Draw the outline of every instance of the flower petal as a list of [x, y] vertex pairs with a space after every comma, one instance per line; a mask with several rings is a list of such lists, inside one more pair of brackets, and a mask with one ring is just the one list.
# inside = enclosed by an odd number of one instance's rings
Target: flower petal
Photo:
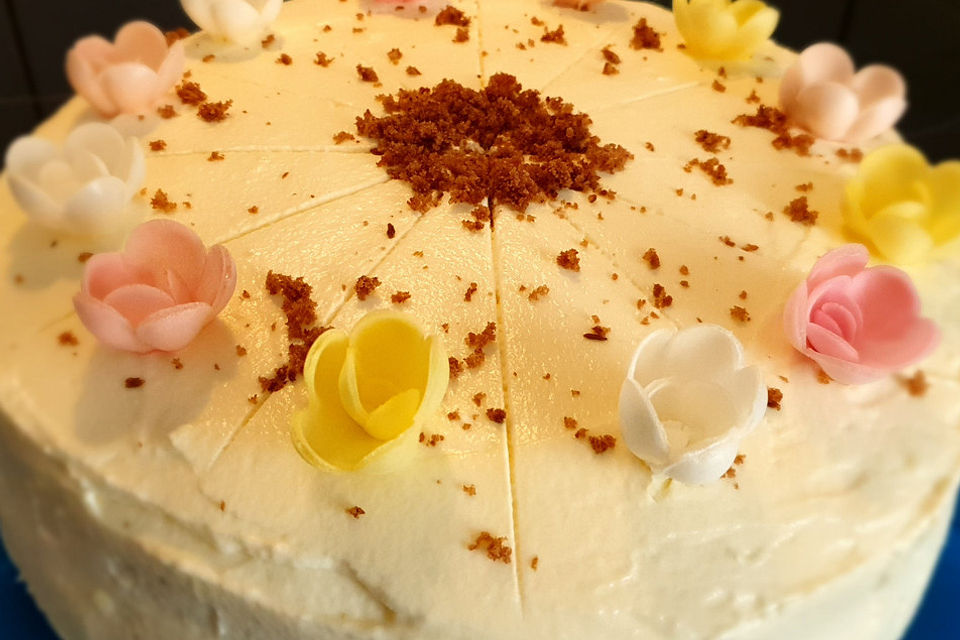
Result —
[[619, 418], [622, 437], [628, 449], [656, 470], [660, 469], [668, 461], [669, 449], [666, 433], [643, 387], [634, 380], [627, 378], [622, 385], [619, 401]]
[[942, 244], [950, 241], [960, 235], [960, 161], [947, 161], [936, 166], [929, 174], [926, 182], [931, 198], [929, 225], [929, 232], [935, 244]]
[[144, 113], [151, 110], [162, 93], [159, 87], [159, 81], [156, 72], [144, 64], [130, 62], [115, 64], [104, 70], [101, 76], [103, 90], [120, 112], [131, 113]]
[[63, 205], [52, 198], [35, 184], [24, 177], [13, 173], [7, 173], [7, 181], [12, 193], [18, 204], [28, 216], [45, 226], [52, 228], [58, 227], [62, 219]]
[[234, 0], [211, 0], [212, 4], [210, 9], [216, 28], [214, 32], [237, 44], [246, 45], [251, 44], [261, 37], [266, 25], [259, 12], [246, 2], [238, 2]]
[[675, 461], [664, 469], [663, 473], [669, 477], [686, 484], [703, 485], [718, 480], [733, 466], [742, 438], [731, 433], [730, 437], [718, 441], [708, 447], [698, 450], [686, 452]]
[[82, 235], [97, 235], [107, 233], [118, 227], [127, 201], [125, 184], [119, 178], [107, 176], [91, 181], [67, 200], [64, 206], [63, 220], [64, 228], [70, 232]]
[[120, 252], [113, 252], [93, 255], [86, 263], [81, 284], [81, 291], [101, 301], [114, 290], [120, 287], [133, 284], [144, 283], [146, 275], [138, 266], [130, 264]]
[[15, 174], [34, 180], [43, 165], [58, 156], [57, 146], [47, 140], [32, 136], [20, 136], [14, 140], [7, 149], [5, 154], [4, 163], [8, 175]]
[[202, 274], [194, 294], [195, 299], [209, 303], [217, 314], [225, 307], [235, 290], [237, 276], [235, 263], [227, 249], [220, 245], [215, 245], [209, 249]]
[[192, 292], [198, 290], [206, 262], [206, 251], [200, 238], [188, 227], [170, 220], [151, 220], [137, 227], [128, 238], [124, 251], [127, 261], [152, 275], [154, 285], [161, 286], [168, 281], [166, 273], [168, 269], [175, 271]]
[[82, 323], [100, 342], [117, 349], [139, 353], [145, 353], [151, 350], [150, 346], [143, 343], [136, 337], [130, 324], [122, 315], [113, 308], [82, 291], [74, 297], [74, 306]]
[[683, 452], [702, 448], [711, 444], [738, 425], [738, 415], [729, 393], [722, 384], [711, 381], [674, 377], [657, 380], [645, 387], [646, 394], [665, 432], [672, 459]]
[[820, 138], [831, 140], [843, 139], [860, 114], [860, 107], [856, 96], [852, 90], [841, 84], [834, 82], [822, 82], [805, 87], [797, 96], [795, 110], [789, 114], [797, 122]]
[[906, 110], [907, 104], [903, 98], [893, 97], [877, 101], [862, 110], [856, 121], [843, 138], [848, 142], [859, 142], [870, 139], [891, 129], [902, 116]]
[[805, 353], [810, 359], [814, 360], [829, 377], [842, 384], [863, 384], [875, 381], [889, 375], [889, 370], [873, 367], [859, 362], [853, 362], [837, 358], [808, 349]]
[[815, 323], [810, 323], [807, 328], [807, 339], [811, 348], [818, 353], [841, 360], [853, 362], [860, 362], [860, 356], [857, 350], [841, 336]]
[[167, 293], [149, 285], [137, 283], [133, 283], [116, 288], [103, 298], [103, 302], [117, 311], [134, 327], [140, 324], [143, 319], [158, 311], [174, 306], [174, 301]]
[[210, 0], [181, 0], [181, 5], [184, 11], [193, 22], [199, 27], [204, 30], [209, 30], [214, 26]]
[[162, 309], [145, 318], [135, 330], [137, 337], [143, 342], [156, 350], [171, 352], [180, 350], [186, 347], [209, 322], [213, 319], [214, 315], [209, 305], [201, 302], [195, 302], [170, 307]]
[[802, 282], [797, 287], [786, 302], [784, 312], [784, 331], [788, 340], [795, 349], [803, 351], [807, 348], [806, 330], [808, 323], [810, 312], [808, 297], [808, 291], [806, 282]]
[[732, 3], [731, 7], [735, 12], [739, 6], [745, 12], [737, 17], [740, 21], [745, 15], [749, 15], [748, 19], [740, 24], [735, 40], [731, 43], [731, 47], [726, 56], [733, 59], [746, 58], [770, 38], [776, 29], [780, 16], [779, 11], [756, 0], [741, 0]]
[[926, 159], [920, 151], [913, 147], [903, 144], [895, 144], [882, 147], [866, 155], [860, 165], [855, 181], [862, 181], [864, 185], [859, 205], [867, 219], [892, 203], [904, 200], [918, 200], [916, 185], [928, 175], [929, 169]]
[[[838, 335], [848, 341], [853, 339], [858, 331], [863, 319], [859, 308], [855, 307], [851, 309], [849, 306], [834, 302], [826, 302], [817, 309], [816, 313], [820, 314], [824, 320], [828, 319]], [[817, 322], [826, 328], [826, 325], [821, 322]]]
[[158, 92], [165, 93], [171, 89], [179, 80], [182, 75], [186, 61], [185, 47], [180, 40], [171, 45], [165, 58], [157, 70], [157, 74]]
[[413, 425], [418, 410], [421, 402], [421, 392], [417, 389], [409, 389], [394, 396], [369, 413], [368, 417], [363, 426], [364, 430], [378, 440], [390, 440], [398, 436]]
[[919, 262], [933, 249], [933, 239], [927, 231], [924, 219], [927, 213], [927, 208], [923, 203], [908, 201], [901, 201], [885, 208], [877, 213], [868, 221], [867, 226], [870, 240], [882, 256], [896, 263], [905, 264]]
[[118, 60], [128, 62], [136, 62], [144, 64], [155, 71], [160, 67], [167, 55], [169, 50], [165, 36], [158, 28], [146, 21], [133, 21], [121, 26], [114, 39], [115, 50]]
[[853, 78], [851, 85], [858, 95], [861, 105], [866, 108], [879, 102], [890, 99], [899, 99], [905, 102], [906, 94], [906, 83], [902, 75], [892, 68], [884, 65], [870, 65], [862, 68]]
[[807, 279], [808, 290], [812, 291], [828, 280], [844, 275], [851, 277], [861, 272], [869, 260], [869, 251], [861, 244], [848, 244], [830, 251], [818, 260], [811, 271]]
[[77, 94], [83, 97], [103, 116], [110, 117], [118, 113], [118, 108], [104, 91], [100, 82], [100, 73], [103, 66], [111, 61], [114, 56], [113, 45], [101, 37], [97, 36], [91, 36], [79, 40], [69, 51], [66, 58], [66, 74], [71, 86]]

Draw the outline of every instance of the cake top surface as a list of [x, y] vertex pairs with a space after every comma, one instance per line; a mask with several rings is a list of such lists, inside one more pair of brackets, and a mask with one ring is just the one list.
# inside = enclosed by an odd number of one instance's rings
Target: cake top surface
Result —
[[[89, 253], [117, 248], [43, 231], [26, 223], [5, 184], [0, 187], [0, 301], [15, 312], [0, 316], [0, 407], [25, 434], [67, 465], [89, 507], [110, 526], [132, 532], [156, 553], [279, 610], [357, 626], [388, 625], [412, 636], [424, 629], [448, 628], [452, 638], [486, 627], [506, 637], [647, 637], [720, 637], [748, 627], [778, 607], [858, 568], [911, 536], [951, 493], [960, 471], [960, 323], [960, 256], [954, 246], [910, 271], [928, 314], [942, 323], [943, 344], [922, 368], [861, 387], [826, 381], [783, 337], [782, 314], [787, 298], [822, 254], [846, 242], [840, 211], [846, 182], [858, 169], [848, 158], [897, 139], [890, 133], [860, 147], [800, 138], [775, 148], [776, 126], [741, 126], [772, 116], [758, 107], [777, 104], [778, 76], [796, 55], [769, 42], [761, 51], [764, 76], [702, 66], [685, 53], [671, 13], [650, 4], [607, 2], [586, 13], [534, 2], [456, 1], [469, 23], [437, 25], [432, 14], [367, 11], [367, 4], [295, 0], [286, 3], [264, 44], [230, 48], [202, 33], [184, 41], [188, 73], [169, 105], [137, 124], [146, 160], [145, 190], [133, 200], [136, 215], [185, 223], [207, 244], [223, 244], [237, 263], [237, 293], [191, 346], [176, 354], [131, 355], [99, 347], [70, 306]], [[271, 289], [309, 284], [318, 327], [348, 330], [373, 310], [390, 309], [414, 316], [458, 362], [440, 409], [410, 446], [403, 468], [390, 474], [326, 473], [304, 463], [290, 442], [289, 425], [308, 397], [302, 383], [262, 386], [289, 357], [288, 317], [266, 283], [270, 272], [291, 277]], [[771, 408], [724, 479], [707, 487], [687, 486], [656, 476], [622, 444], [617, 397], [635, 347], [654, 330], [716, 324], [734, 333], [771, 390]], [[619, 144], [633, 159], [617, 152], [585, 193], [557, 188], [517, 200], [515, 190], [472, 192], [434, 178], [418, 190], [402, 135], [408, 122], [374, 119], [409, 112], [378, 96], [439, 86], [473, 99], [496, 86], [501, 73], [588, 116], [595, 151]], [[37, 132], [56, 141], [93, 114], [76, 98]], [[473, 131], [449, 146], [462, 152], [474, 142], [492, 154]], [[198, 90], [215, 110], [197, 109]]]

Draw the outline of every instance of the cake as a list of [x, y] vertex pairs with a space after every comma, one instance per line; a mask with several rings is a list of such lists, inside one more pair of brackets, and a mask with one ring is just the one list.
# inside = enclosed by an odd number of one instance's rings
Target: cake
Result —
[[[841, 384], [796, 350], [784, 334], [784, 309], [820, 257], [850, 242], [842, 207], [862, 155], [899, 140], [892, 131], [851, 146], [762, 123], [760, 105], [777, 105], [781, 76], [798, 55], [767, 41], [747, 65], [711, 66], [691, 56], [670, 12], [650, 4], [610, 1], [582, 11], [529, 0], [458, 0], [449, 7], [291, 0], [254, 44], [229, 45], [203, 31], [182, 41], [187, 73], [147, 116], [113, 121], [140, 140], [146, 176], [123, 217], [179, 222], [233, 257], [236, 289], [219, 315], [182, 350], [139, 353], [102, 346], [72, 306], [92, 254], [119, 250], [130, 228], [98, 240], [49, 230], [29, 221], [7, 183], [0, 187], [2, 258], [0, 334], [0, 520], [4, 542], [45, 614], [63, 638], [586, 639], [898, 638], [913, 615], [945, 537], [960, 477], [960, 288], [960, 250], [947, 243], [907, 268], [928, 316], [939, 323], [943, 342], [923, 363], [860, 385]], [[304, 335], [335, 327], [344, 341], [361, 320], [398, 317], [412, 318], [450, 357], [448, 389], [382, 469], [343, 470], [308, 464], [310, 447], [290, 433], [309, 401], [303, 378], [280, 368], [303, 363]], [[687, 329], [716, 324], [743, 346], [742, 360], [763, 374], [765, 415], [737, 445], [735, 463], [714, 483], [681, 482], [631, 452], [621, 428], [621, 388], [637, 346], [659, 329]], [[506, 180], [477, 199], [461, 181], [433, 190], [413, 158], [382, 153], [403, 119], [384, 124], [379, 96], [481, 95], [492, 86], [522, 105], [519, 87], [555, 97], [586, 114], [597, 157], [573, 172], [581, 190], [534, 191]], [[98, 119], [87, 100], [75, 97], [35, 133], [60, 142], [80, 123]], [[440, 98], [432, 107], [446, 134], [481, 117]], [[508, 161], [535, 154], [535, 133], [499, 147]], [[488, 92], [491, 118], [525, 118]], [[572, 113], [547, 101], [552, 118]], [[296, 304], [316, 303], [314, 321]]]

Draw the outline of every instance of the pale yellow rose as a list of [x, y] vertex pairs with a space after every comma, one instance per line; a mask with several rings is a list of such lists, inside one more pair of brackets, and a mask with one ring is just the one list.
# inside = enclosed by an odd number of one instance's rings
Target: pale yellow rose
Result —
[[960, 161], [948, 161], [932, 167], [920, 151], [906, 144], [897, 144], [880, 148], [866, 156], [861, 163], [857, 176], [847, 184], [844, 212], [845, 224], [852, 235], [867, 242], [878, 256], [890, 262], [902, 264], [920, 262], [935, 249], [960, 236]]
[[449, 379], [449, 365], [442, 342], [434, 336], [429, 336], [407, 315], [390, 311], [381, 311], [368, 314], [358, 322], [350, 333], [335, 329], [322, 334], [309, 351], [304, 368], [304, 377], [310, 398], [308, 408], [295, 416], [291, 436], [298, 451], [306, 461], [318, 467], [337, 470], [355, 470], [372, 465], [389, 466], [384, 460], [387, 456], [395, 462], [404, 448], [413, 447], [418, 425], [437, 411], [446, 392]]
[[677, 27], [684, 39], [687, 53], [696, 58], [721, 61], [743, 60], [748, 58], [773, 34], [779, 19], [779, 12], [758, 0], [673, 0], [673, 11]]

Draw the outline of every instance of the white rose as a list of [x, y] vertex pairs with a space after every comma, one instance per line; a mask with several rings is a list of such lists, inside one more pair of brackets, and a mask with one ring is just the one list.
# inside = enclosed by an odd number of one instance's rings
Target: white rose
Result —
[[101, 235], [114, 231], [122, 225], [124, 212], [133, 196], [140, 187], [145, 177], [145, 159], [137, 139], [124, 137], [110, 125], [103, 123], [88, 123], [77, 127], [69, 135], [61, 148], [46, 140], [30, 136], [20, 137], [11, 144], [6, 153], [5, 162], [8, 183], [17, 202], [32, 219], [48, 228], [83, 235]]
[[276, 19], [282, 7], [282, 0], [181, 0], [183, 9], [195, 24], [213, 36], [220, 37], [240, 45], [249, 45], [258, 40]]
[[759, 368], [743, 366], [743, 347], [732, 333], [716, 325], [699, 325], [679, 331], [664, 329], [651, 334], [638, 346], [621, 390], [619, 407], [622, 436], [629, 449], [648, 464], [653, 471], [688, 484], [705, 484], [719, 479], [733, 464], [741, 442], [758, 425], [765, 412], [768, 394]]

